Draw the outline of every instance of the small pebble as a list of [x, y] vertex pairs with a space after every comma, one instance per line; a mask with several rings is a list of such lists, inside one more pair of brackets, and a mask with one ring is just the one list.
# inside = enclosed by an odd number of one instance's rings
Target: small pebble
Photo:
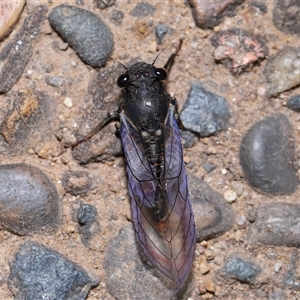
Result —
[[74, 225], [67, 225], [65, 228], [66, 235], [67, 234], [69, 235], [75, 232], [75, 228]]
[[246, 224], [247, 220], [245, 215], [239, 215], [238, 217], [237, 215], [236, 221], [237, 225], [241, 228], [244, 228]]
[[155, 29], [155, 32], [158, 39], [158, 43], [162, 43], [162, 41], [168, 32], [169, 29], [168, 28], [166, 25], [160, 23], [160, 24], [157, 25]]
[[267, 96], [275, 95], [282, 92], [290, 89], [299, 85], [300, 81], [300, 67], [299, 62], [300, 48], [286, 47], [283, 49], [274, 56], [268, 59], [265, 69], [265, 75], [269, 83], [269, 88], [267, 92]]
[[256, 210], [253, 205], [248, 205], [248, 203], [245, 209], [245, 213], [247, 218], [249, 222], [254, 222], [256, 218]]
[[299, 222], [300, 208], [300, 204], [295, 204], [283, 202], [277, 202], [275, 203], [266, 203], [258, 206], [257, 211], [257, 216], [255, 221], [249, 229], [248, 234], [248, 239], [250, 243], [261, 243], [267, 245], [271, 245], [289, 247], [300, 247]]
[[288, 100], [287, 105], [288, 108], [296, 112], [300, 112], [300, 95], [295, 95], [293, 96]]
[[235, 10], [237, 6], [243, 2], [238, 0], [207, 1], [197, 0], [188, 0], [191, 7], [194, 20], [197, 26], [204, 29], [212, 29], [217, 30], [218, 26], [224, 17], [228, 15], [231, 16]]
[[65, 107], [70, 108], [74, 107], [73, 106], [73, 103], [72, 98], [68, 97], [65, 98], [63, 104], [64, 102]]
[[231, 183], [231, 187], [234, 192], [239, 196], [241, 196], [243, 192], [243, 186], [242, 182], [238, 181], [232, 181]]
[[205, 284], [206, 288], [206, 290], [212, 293], [215, 291], [215, 286], [213, 280], [211, 276], [205, 276], [204, 279]]
[[227, 169], [224, 169], [224, 167], [221, 171], [222, 174], [225, 175], [227, 174]]
[[208, 261], [213, 260], [215, 258], [215, 254], [211, 251], [209, 251], [209, 250], [205, 252], [205, 256]]
[[215, 169], [216, 167], [216, 165], [208, 163], [203, 163], [202, 165], [204, 169], [205, 169], [207, 173], [209, 173]]
[[203, 256], [201, 256], [200, 259], [199, 268], [199, 272], [203, 275], [209, 272], [210, 271], [210, 267], [208, 265], [205, 257]]
[[280, 260], [281, 261], [277, 261], [274, 266], [274, 269], [277, 274], [281, 268], [283, 264], [284, 263]]
[[225, 199], [228, 203], [233, 203], [235, 200], [236, 202], [237, 196], [236, 192], [232, 191], [234, 190], [228, 190], [226, 191], [225, 191], [223, 195]]
[[147, 48], [147, 51], [151, 53], [156, 53], [157, 46], [156, 41], [152, 41], [152, 43], [151, 41]]
[[147, 2], [139, 2], [141, 3], [137, 3], [137, 4], [130, 13], [131, 16], [139, 18], [141, 17], [145, 17], [152, 14], [156, 11], [156, 8], [149, 3]]
[[184, 163], [188, 164], [191, 160], [190, 159], [188, 156], [184, 156], [183, 159]]
[[264, 96], [266, 93], [266, 89], [263, 87], [259, 87], [257, 91], [257, 94], [261, 96]]
[[116, 25], [119, 26], [121, 25], [124, 18], [124, 14], [123, 12], [119, 10], [113, 9], [111, 12], [110, 17], [110, 21]]
[[1, 165], [0, 170], [0, 227], [18, 234], [19, 235], [31, 235], [34, 233], [46, 234], [55, 231], [59, 225], [60, 219], [60, 201], [58, 193], [54, 184], [42, 171], [33, 166], [25, 164], [13, 164], [9, 165]]
[[63, 78], [59, 76], [47, 76], [46, 75], [45, 80], [47, 84], [55, 87], [59, 87], [63, 85], [65, 81], [64, 78]]
[[205, 294], [207, 292], [206, 287], [204, 282], [200, 282], [198, 285], [199, 293], [201, 294]]

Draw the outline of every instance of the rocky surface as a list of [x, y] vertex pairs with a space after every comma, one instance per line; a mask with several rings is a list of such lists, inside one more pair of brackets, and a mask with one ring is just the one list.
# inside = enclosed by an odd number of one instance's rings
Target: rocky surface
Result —
[[0, 17], [1, 15], [0, 22], [0, 40], [1, 40], [7, 35], [8, 35], [19, 18], [23, 8], [25, 4], [25, 0], [23, 0], [19, 1], [5, 2], [1, 3], [0, 12]]
[[299, 182], [297, 174], [295, 151], [295, 139], [293, 129], [287, 117], [282, 114], [277, 114], [272, 116], [268, 117], [252, 126], [245, 135], [242, 141], [240, 149], [240, 161], [246, 178], [252, 186], [259, 189], [264, 192], [272, 194], [289, 194], [295, 191]]
[[59, 5], [52, 10], [49, 16], [49, 21], [51, 25], [65, 41], [69, 43], [71, 46], [84, 62], [93, 67], [99, 67], [103, 66], [110, 56], [112, 52], [114, 43], [112, 33], [105, 23], [96, 15], [83, 9], [72, 6], [64, 5]]
[[57, 230], [61, 219], [61, 205], [58, 193], [54, 185], [47, 176], [47, 175], [37, 168], [30, 165], [21, 164], [0, 165], [0, 228], [8, 230], [20, 235], [30, 235], [36, 233], [46, 234], [52, 233]]
[[11, 270], [8, 279], [8, 285], [10, 289], [14, 294], [16, 299], [60, 299], [64, 300], [71, 299], [85, 299], [88, 293], [90, 288], [98, 283], [96, 279], [92, 279], [84, 270], [57, 252], [32, 241], [29, 241], [21, 246], [10, 267]]
[[[12, 175], [5, 173], [2, 186], [12, 197], [14, 201], [1, 201], [1, 217], [5, 218], [18, 213], [22, 220], [32, 220], [31, 224], [10, 221], [13, 227], [0, 228], [0, 299], [13, 300], [19, 291], [21, 299], [34, 299], [31, 294], [63, 291], [67, 295], [71, 285], [66, 283], [60, 267], [68, 265], [69, 280], [83, 273], [80, 288], [73, 286], [76, 296], [65, 296], [69, 299], [105, 300], [124, 299], [172, 299], [171, 284], [141, 256], [134, 238], [124, 161], [120, 141], [113, 121], [92, 138], [72, 150], [69, 146], [96, 126], [108, 113], [117, 109], [120, 102], [120, 90], [116, 84], [117, 78], [136, 61], [144, 61], [162, 67], [183, 37], [183, 44], [169, 73], [167, 90], [178, 100], [179, 112], [191, 127], [181, 133], [185, 152], [183, 160], [189, 175], [191, 199], [193, 203], [198, 236], [192, 273], [185, 288], [176, 295], [177, 299], [259, 299], [294, 300], [300, 298], [299, 265], [299, 190], [298, 186], [299, 132], [298, 98], [299, 93], [299, 28], [297, 1], [222, 1], [209, 1], [195, 12], [196, 4], [192, 7], [176, 1], [171, 5], [164, 2], [74, 1], [66, 0], [63, 6], [55, 1], [28, 0], [12, 32], [0, 43], [0, 105], [0, 153], [2, 169], [19, 162], [27, 167], [18, 172], [21, 184]], [[37, 197], [39, 190], [47, 188], [55, 192], [61, 210], [51, 209], [51, 216], [55, 215], [58, 219], [46, 227], [41, 223], [40, 210], [24, 209], [29, 197], [32, 203], [43, 203], [44, 208], [50, 205], [50, 196]], [[194, 82], [198, 82], [209, 99], [222, 98], [220, 109], [215, 111], [215, 105], [200, 105], [198, 92], [194, 100], [197, 107], [206, 109], [193, 117], [185, 112], [185, 103]], [[226, 61], [237, 63], [237, 72], [216, 60], [216, 49], [211, 42], [217, 35], [226, 45], [217, 54], [231, 52]], [[55, 11], [71, 13], [56, 17], [65, 24], [65, 32], [72, 28], [76, 40], [69, 40], [50, 25], [51, 16]], [[94, 20], [101, 28], [89, 30], [89, 22], [84, 22], [84, 35], [79, 29], [81, 23], [73, 15], [74, 10], [85, 20]], [[208, 124], [215, 128], [203, 137], [196, 129]], [[44, 277], [55, 279], [32, 289], [33, 278], [43, 281]], [[38, 180], [27, 170], [29, 166], [37, 168], [42, 175]], [[95, 68], [88, 61], [104, 54], [103, 59]], [[85, 59], [75, 46], [78, 32]], [[41, 266], [50, 253], [53, 261], [61, 263]], [[260, 56], [262, 48], [258, 44], [270, 52], [263, 60]], [[15, 202], [19, 204], [7, 214], [7, 209]], [[203, 23], [199, 26], [195, 13], [202, 18]], [[105, 41], [99, 35], [102, 29], [106, 32]], [[230, 33], [230, 40], [224, 40], [224, 33]], [[24, 288], [29, 277], [31, 288]], [[258, 59], [252, 69], [253, 56]], [[23, 259], [29, 260], [28, 269]], [[247, 44], [248, 38], [255, 44]], [[42, 267], [31, 269], [32, 265]]]
[[270, 84], [267, 93], [270, 96], [277, 94], [290, 89], [299, 85], [300, 83], [300, 60], [299, 58], [300, 48], [290, 47], [286, 47], [275, 55], [272, 56], [267, 63], [265, 69], [265, 74]]
[[260, 63], [268, 54], [268, 50], [264, 42], [260, 36], [256, 36], [245, 30], [234, 28], [229, 30], [223, 31], [219, 31], [212, 37], [211, 41], [213, 46], [215, 47], [214, 54], [215, 59], [225, 64], [230, 69], [233, 74], [239, 74], [247, 70], [249, 71], [255, 65]]
[[45, 19], [45, 15], [48, 10], [46, 6], [40, 6], [30, 15], [25, 19], [22, 27], [10, 42], [6, 43], [1, 52], [0, 53], [0, 94], [8, 92], [20, 78], [23, 73], [28, 62], [32, 55], [32, 41], [39, 33], [39, 28], [44, 20]]
[[206, 137], [214, 134], [221, 130], [226, 128], [230, 117], [230, 108], [228, 102], [222, 97], [210, 92], [206, 90], [198, 83], [193, 83], [190, 90], [188, 97], [183, 107], [180, 117], [185, 129], [197, 134], [201, 137]]
[[288, 100], [287, 105], [288, 108], [296, 112], [300, 112], [300, 95], [295, 95], [293, 96]]
[[192, 10], [193, 15], [196, 25], [202, 28], [212, 28], [220, 23], [225, 16], [232, 16], [235, 12], [235, 8], [245, 0], [226, 0], [221, 2], [216, 0], [203, 2], [199, 0], [189, 0]]

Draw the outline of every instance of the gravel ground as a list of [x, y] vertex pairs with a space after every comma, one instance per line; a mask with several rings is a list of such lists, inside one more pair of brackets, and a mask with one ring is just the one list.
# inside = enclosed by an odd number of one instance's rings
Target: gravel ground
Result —
[[[201, 24], [196, 1], [185, 2], [87, 1], [63, 1], [73, 9], [53, 12], [61, 4], [56, 1], [28, 1], [14, 29], [0, 44], [0, 153], [2, 165], [19, 164], [16, 172], [24, 173], [29, 186], [20, 185], [19, 176], [5, 173], [10, 166], [0, 167], [0, 226], [0, 299], [27, 299], [32, 293], [34, 282], [43, 272], [32, 275], [31, 284], [20, 283], [18, 258], [35, 257], [30, 245], [42, 245], [36, 255], [61, 255], [51, 274], [62, 272], [61, 264], [68, 264], [68, 272], [80, 272], [82, 279], [67, 286], [79, 292], [59, 294], [58, 290], [38, 294], [45, 299], [166, 299], [173, 297], [168, 284], [141, 256], [134, 238], [123, 155], [113, 122], [89, 141], [72, 150], [66, 146], [86, 134], [111, 111], [116, 109], [120, 100], [120, 90], [115, 81], [125, 70], [118, 62], [128, 66], [137, 61], [152, 63], [159, 53], [164, 49], [155, 62], [155, 66], [162, 67], [182, 38], [183, 44], [169, 75], [167, 91], [178, 100], [180, 112], [191, 99], [190, 88], [201, 86], [209, 99], [224, 99], [221, 106], [230, 108], [230, 117], [221, 115], [210, 103], [211, 112], [199, 111], [198, 118], [212, 114], [214, 121], [219, 124], [213, 132], [206, 130], [203, 134], [201, 127], [210, 125], [211, 116], [204, 125], [194, 115], [197, 129], [190, 125], [191, 132], [183, 132], [184, 160], [190, 180], [190, 191], [194, 210], [197, 233], [196, 256], [188, 286], [176, 299], [300, 299], [299, 257], [300, 236], [298, 182], [299, 152], [298, 142], [299, 136], [300, 65], [299, 22], [297, 15], [300, 9], [296, 1], [223, 1], [235, 3], [222, 14], [220, 7], [215, 18], [210, 17]], [[43, 196], [49, 180], [54, 184], [49, 193], [56, 195], [51, 198], [32, 197], [32, 202], [28, 207], [28, 192]], [[72, 19], [74, 8], [87, 10], [79, 19]], [[36, 175], [29, 165], [36, 167], [46, 175]], [[47, 220], [43, 221], [31, 217], [45, 213]], [[39, 264], [47, 265], [47, 260], [39, 257]], [[92, 31], [81, 24], [91, 24]], [[30, 272], [30, 266], [22, 271]]]

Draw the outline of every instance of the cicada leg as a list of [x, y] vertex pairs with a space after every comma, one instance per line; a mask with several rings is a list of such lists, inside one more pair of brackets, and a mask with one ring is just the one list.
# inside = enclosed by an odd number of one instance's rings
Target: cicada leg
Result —
[[93, 129], [85, 136], [72, 145], [72, 149], [78, 145], [79, 144], [90, 139], [92, 137], [100, 130], [109, 123], [113, 120], [119, 119], [119, 112], [117, 111], [112, 112], [108, 113], [106, 117]]

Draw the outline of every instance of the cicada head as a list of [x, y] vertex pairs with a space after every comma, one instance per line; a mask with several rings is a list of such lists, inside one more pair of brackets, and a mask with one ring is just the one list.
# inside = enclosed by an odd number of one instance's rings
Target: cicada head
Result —
[[129, 89], [145, 89], [145, 90], [158, 88], [162, 85], [162, 81], [167, 80], [167, 71], [163, 68], [156, 68], [153, 64], [149, 64], [142, 62], [138, 62], [133, 65], [127, 69], [126, 73], [119, 76], [117, 82], [118, 86], [125, 89], [125, 90]]

